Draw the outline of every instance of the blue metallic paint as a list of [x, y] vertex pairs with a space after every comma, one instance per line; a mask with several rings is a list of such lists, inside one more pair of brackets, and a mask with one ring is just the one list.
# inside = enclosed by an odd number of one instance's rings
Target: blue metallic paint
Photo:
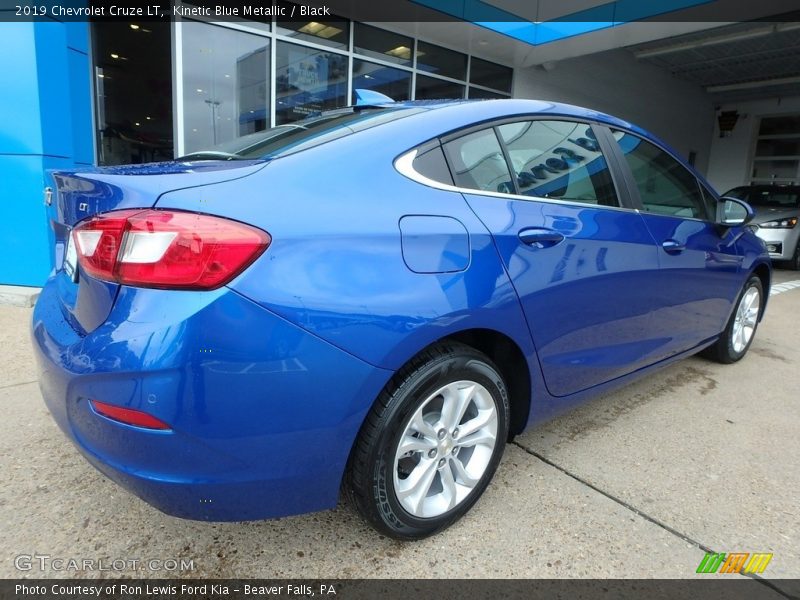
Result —
[[[769, 265], [762, 245], [739, 228], [718, 236], [713, 225], [666, 218], [653, 222], [633, 211], [554, 202], [539, 198], [501, 198], [424, 186], [397, 173], [392, 163], [401, 154], [435, 136], [506, 115], [544, 114], [594, 120], [647, 135], [616, 119], [574, 107], [530, 100], [430, 105], [427, 111], [265, 163], [174, 163], [56, 175], [64, 190], [58, 219], [72, 225], [80, 218], [74, 207], [88, 201], [92, 212], [134, 207], [189, 210], [224, 216], [261, 227], [273, 237], [268, 251], [226, 287], [208, 292], [167, 291], [114, 286], [83, 275], [78, 287], [59, 270], [45, 287], [34, 312], [33, 329], [43, 395], [57, 422], [92, 463], [116, 481], [164, 511], [182, 517], [219, 520], [254, 519], [334, 507], [350, 449], [369, 408], [395, 371], [429, 345], [448, 336], [486, 329], [511, 339], [525, 357], [532, 399], [528, 425], [541, 422], [602, 391], [609, 390], [714, 342], [748, 273]], [[147, 412], [172, 427], [160, 433], [125, 425], [95, 414], [86, 399], [91, 398]], [[556, 229], [566, 239], [549, 247], [531, 247], [519, 240], [519, 230], [531, 227]], [[701, 246], [672, 261], [655, 242], [666, 235]], [[342, 176], [343, 163], [354, 177]]]

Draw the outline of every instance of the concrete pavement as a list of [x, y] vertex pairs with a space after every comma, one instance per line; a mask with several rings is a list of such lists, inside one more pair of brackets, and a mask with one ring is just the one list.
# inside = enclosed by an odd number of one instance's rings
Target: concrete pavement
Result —
[[[0, 523], [5, 534], [0, 542], [0, 577], [109, 576], [108, 572], [41, 571], [35, 560], [31, 569], [20, 571], [20, 556], [41, 555], [99, 561], [143, 561], [118, 573], [127, 576], [326, 578], [591, 577], [692, 577], [706, 551], [775, 553], [763, 576], [783, 590], [794, 584], [776, 578], [800, 578], [800, 443], [800, 397], [798, 393], [800, 289], [788, 289], [773, 298], [749, 355], [737, 365], [723, 366], [698, 358], [686, 360], [525, 434], [507, 447], [503, 463], [487, 493], [465, 519], [444, 533], [418, 543], [402, 543], [376, 535], [346, 504], [328, 512], [266, 522], [215, 524], [184, 521], [165, 516], [105, 479], [81, 458], [52, 422], [38, 392], [27, 330], [31, 309], [0, 306], [0, 473]], [[191, 569], [171, 570], [162, 561], [192, 561]], [[776, 281], [800, 280], [799, 274], [778, 270]]]

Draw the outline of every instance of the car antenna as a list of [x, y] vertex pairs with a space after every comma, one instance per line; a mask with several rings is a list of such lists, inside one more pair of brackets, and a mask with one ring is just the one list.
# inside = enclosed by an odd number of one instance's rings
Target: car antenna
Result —
[[396, 102], [392, 98], [374, 90], [364, 89], [355, 89], [354, 92], [356, 101], [354, 106], [358, 107], [361, 106], [379, 106]]

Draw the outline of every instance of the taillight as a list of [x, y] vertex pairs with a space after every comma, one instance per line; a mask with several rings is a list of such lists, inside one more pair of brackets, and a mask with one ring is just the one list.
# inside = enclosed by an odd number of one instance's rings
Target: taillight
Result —
[[254, 261], [271, 243], [270, 234], [251, 226], [219, 217], [188, 212], [149, 209], [114, 211], [94, 216], [76, 227], [73, 232], [79, 262], [83, 270], [94, 277], [127, 285], [171, 289], [213, 289], [228, 283]]
[[147, 413], [138, 410], [121, 407], [109, 404], [95, 400], [91, 400], [92, 408], [99, 414], [113, 420], [121, 422], [128, 425], [145, 428], [159, 430], [167, 430], [171, 429], [169, 425]]

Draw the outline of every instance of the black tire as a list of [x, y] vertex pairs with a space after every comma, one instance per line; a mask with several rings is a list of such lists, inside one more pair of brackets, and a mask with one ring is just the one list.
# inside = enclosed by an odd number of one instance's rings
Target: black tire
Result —
[[[508, 434], [510, 413], [507, 389], [498, 370], [485, 355], [461, 343], [443, 343], [425, 351], [397, 373], [378, 398], [362, 427], [350, 457], [344, 487], [351, 501], [363, 517], [378, 531], [397, 539], [420, 539], [445, 529], [464, 515], [476, 502], [488, 485], [501, 459]], [[476, 484], [466, 494], [454, 507], [434, 516], [417, 516], [405, 508], [395, 491], [395, 480], [426, 464], [446, 465], [425, 467], [434, 483], [439, 482], [439, 495], [444, 498], [445, 469], [450, 469], [447, 479], [452, 490], [461, 484], [455, 460], [459, 459], [458, 451], [468, 463], [478, 450], [478, 446], [458, 448], [458, 425], [450, 432], [444, 432], [448, 439], [438, 440], [445, 428], [431, 427], [438, 430], [430, 439], [420, 433], [410, 434], [438, 445], [436, 450], [419, 450], [399, 455], [401, 439], [408, 440], [412, 419], [419, 414], [431, 415], [423, 412], [440, 401], [440, 420], [444, 421], [444, 397], [435, 394], [446, 389], [466, 389], [465, 382], [476, 383], [483, 406], [496, 410], [496, 434], [493, 449], [481, 449], [480, 468], [488, 461], [481, 476], [475, 475]], [[476, 418], [478, 405], [469, 399], [464, 418], [453, 422], [463, 423], [466, 429], [470, 419]], [[435, 486], [431, 485], [418, 495], [424, 503], [435, 496]], [[411, 461], [412, 467], [402, 467], [404, 461]], [[435, 459], [428, 452], [437, 452]]]
[[[701, 353], [706, 357], [724, 364], [730, 364], [738, 361], [744, 357], [753, 341], [764, 305], [763, 287], [760, 278], [755, 275], [751, 275], [738, 296], [732, 313], [724, 331], [716, 342]], [[744, 297], [750, 289], [755, 289], [758, 295], [759, 308], [757, 317], [754, 324], [752, 334], [742, 348], [735, 348], [734, 333]]]
[[788, 263], [788, 268], [796, 271], [800, 270], [800, 241], [798, 241], [792, 259]]

